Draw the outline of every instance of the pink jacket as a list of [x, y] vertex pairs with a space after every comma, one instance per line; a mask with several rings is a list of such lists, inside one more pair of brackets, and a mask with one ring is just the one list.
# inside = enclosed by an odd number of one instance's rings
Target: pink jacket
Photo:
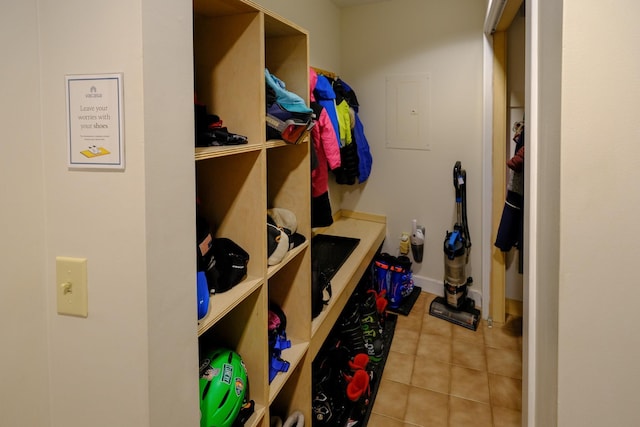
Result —
[[[312, 197], [317, 197], [328, 191], [328, 169], [332, 170], [341, 166], [340, 149], [333, 126], [327, 113], [323, 108], [320, 114], [316, 119], [316, 123], [311, 132], [312, 140], [316, 151], [318, 163], [318, 167], [312, 171], [311, 177], [312, 185]], [[317, 73], [310, 67], [309, 72], [310, 102], [315, 102], [314, 91], [317, 80]]]

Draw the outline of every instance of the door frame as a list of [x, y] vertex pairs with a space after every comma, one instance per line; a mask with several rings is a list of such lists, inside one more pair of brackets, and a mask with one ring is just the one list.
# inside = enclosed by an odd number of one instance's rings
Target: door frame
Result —
[[[485, 37], [484, 80], [485, 94], [484, 107], [485, 113], [484, 156], [483, 188], [492, 198], [485, 197], [483, 203], [483, 231], [491, 230], [483, 245], [483, 267], [488, 267], [489, 271], [483, 275], [483, 287], [484, 303], [488, 305], [488, 310], [485, 314], [490, 320], [505, 323], [505, 288], [506, 268], [504, 255], [489, 241], [496, 234], [504, 204], [506, 189], [506, 152], [504, 144], [507, 127], [506, 32], [524, 0], [489, 0], [485, 23]], [[537, 95], [538, 21], [538, 6], [536, 1], [530, 1], [525, 4], [526, 17], [525, 58], [525, 108], [527, 120], [527, 131], [524, 138], [527, 149], [527, 160], [526, 193], [524, 217], [524, 246], [523, 338], [522, 359], [523, 366], [522, 389], [522, 423], [524, 427], [536, 425], [535, 413], [536, 397], [536, 322], [529, 315], [536, 312], [536, 273], [537, 185], [536, 176], [532, 171], [537, 170], [537, 117], [538, 99]]]
[[[489, 72], [490, 76], [485, 77], [485, 86], [490, 82], [491, 88], [489, 93], [491, 114], [485, 116], [485, 125], [491, 129], [489, 140], [485, 133], [485, 153], [490, 152], [490, 167], [485, 168], [485, 180], [492, 183], [486, 186], [491, 193], [490, 237], [496, 236], [504, 207], [506, 192], [507, 162], [505, 144], [508, 134], [507, 112], [508, 108], [507, 75], [507, 31], [524, 0], [494, 0], [489, 3], [485, 23], [485, 36], [490, 46], [488, 52], [490, 65]], [[504, 324], [506, 319], [506, 295], [505, 291], [506, 273], [506, 261], [504, 252], [489, 242], [490, 253], [489, 257], [489, 287], [488, 316], [491, 321], [500, 324]]]

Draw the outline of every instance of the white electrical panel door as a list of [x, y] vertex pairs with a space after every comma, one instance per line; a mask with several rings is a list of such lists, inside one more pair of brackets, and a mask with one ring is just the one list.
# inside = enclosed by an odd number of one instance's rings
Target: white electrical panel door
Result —
[[387, 76], [386, 81], [386, 148], [424, 150], [430, 150], [429, 132], [430, 112], [430, 93], [429, 74], [416, 74], [412, 75]]

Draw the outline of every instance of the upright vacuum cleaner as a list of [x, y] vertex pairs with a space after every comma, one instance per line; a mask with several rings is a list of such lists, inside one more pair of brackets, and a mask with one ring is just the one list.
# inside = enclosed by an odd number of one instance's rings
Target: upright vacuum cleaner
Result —
[[444, 282], [444, 297], [438, 297], [432, 301], [429, 311], [431, 315], [475, 331], [477, 328], [480, 317], [480, 311], [476, 309], [474, 300], [468, 296], [468, 287], [472, 285], [473, 281], [472, 277], [467, 277], [465, 271], [469, 256], [471, 243], [467, 220], [466, 193], [466, 171], [462, 169], [461, 162], [457, 160], [453, 169], [453, 182], [455, 190], [455, 196], [457, 219], [452, 232], [447, 230], [443, 246], [445, 267]]

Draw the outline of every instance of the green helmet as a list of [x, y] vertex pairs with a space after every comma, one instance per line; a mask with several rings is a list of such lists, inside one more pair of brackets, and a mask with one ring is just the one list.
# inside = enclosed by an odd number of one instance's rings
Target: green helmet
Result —
[[240, 356], [234, 351], [223, 348], [218, 348], [208, 352], [201, 362], [199, 386], [200, 394], [201, 427], [229, 427], [233, 424], [241, 409], [244, 402], [248, 384], [247, 373], [245, 366]]

